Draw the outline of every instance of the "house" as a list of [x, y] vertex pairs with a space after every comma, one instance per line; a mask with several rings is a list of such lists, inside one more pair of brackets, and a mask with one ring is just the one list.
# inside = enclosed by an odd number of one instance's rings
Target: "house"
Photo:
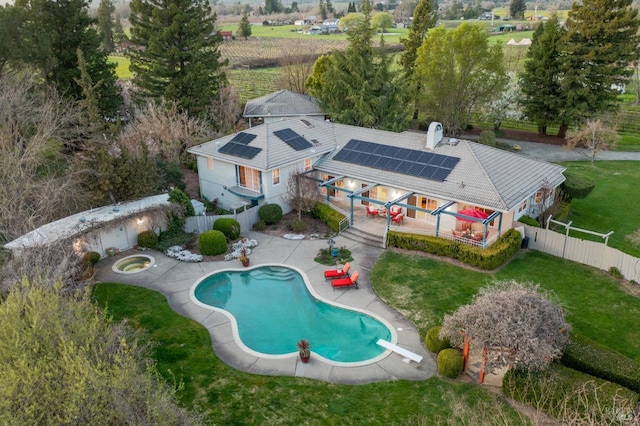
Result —
[[298, 93], [287, 90], [279, 90], [279, 91], [257, 98], [248, 101], [244, 110], [243, 116], [249, 120], [249, 126], [251, 127], [256, 124], [268, 123], [282, 119], [284, 117], [307, 116], [322, 119], [326, 117], [319, 105], [317, 100], [311, 96]]
[[231, 31], [219, 31], [219, 33], [222, 37], [223, 41], [229, 41], [233, 40], [233, 32]]
[[[403, 213], [402, 226], [408, 229], [419, 229], [420, 233], [451, 237], [460, 229], [477, 231], [482, 239], [475, 244], [484, 247], [494, 241], [520, 217], [525, 214], [536, 215], [553, 200], [554, 191], [564, 180], [563, 167], [469, 141], [442, 137], [442, 125], [432, 122], [427, 133], [407, 131], [399, 133], [339, 124], [307, 117], [290, 117], [251, 128], [189, 149], [197, 158], [201, 194], [208, 199], [217, 199], [220, 206], [227, 208], [245, 204], [279, 203], [287, 213], [291, 208], [283, 204], [282, 197], [286, 192], [289, 176], [300, 172], [316, 180], [328, 204], [345, 213], [351, 226], [371, 228], [374, 223], [390, 228], [392, 206]], [[471, 217], [457, 212], [470, 209], [480, 211], [481, 217]], [[379, 213], [373, 222], [366, 213], [368, 207]]]

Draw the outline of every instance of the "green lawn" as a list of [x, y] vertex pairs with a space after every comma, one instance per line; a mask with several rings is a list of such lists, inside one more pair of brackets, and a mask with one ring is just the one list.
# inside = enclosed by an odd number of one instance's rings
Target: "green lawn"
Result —
[[110, 55], [108, 59], [110, 63], [116, 63], [116, 70], [115, 70], [117, 78], [125, 80], [131, 78], [132, 74], [129, 69], [130, 61], [129, 59], [123, 56]]
[[488, 424], [500, 417], [506, 418], [503, 424], [514, 425], [523, 424], [521, 418], [498, 396], [472, 384], [466, 384], [435, 377], [422, 382], [400, 381], [359, 385], [337, 385], [307, 379], [253, 375], [236, 370], [223, 363], [213, 352], [208, 332], [198, 324], [175, 313], [161, 294], [141, 288], [108, 283], [95, 286], [94, 296], [100, 305], [107, 306], [110, 314], [117, 320], [128, 318], [132, 326], [146, 330], [146, 336], [155, 343], [153, 356], [157, 361], [158, 370], [170, 383], [181, 381], [183, 387], [178, 393], [186, 406], [196, 405], [206, 412], [211, 423], [240, 425], [269, 424], [343, 425], [400, 424], [438, 425], [457, 418], [456, 424]]
[[[586, 198], [573, 200], [570, 218], [573, 226], [584, 228], [593, 231], [603, 233], [614, 232], [609, 239], [609, 245], [630, 254], [640, 258], [640, 234], [634, 243], [628, 238], [635, 232], [640, 233], [640, 223], [637, 218], [640, 210], [640, 198], [637, 193], [640, 185], [640, 165], [633, 161], [596, 161], [593, 166], [588, 162], [567, 162], [562, 164], [569, 169], [592, 177], [597, 183], [592, 193]], [[602, 238], [582, 233], [572, 232], [570, 235], [585, 239], [603, 242]]]
[[440, 324], [445, 313], [452, 313], [459, 306], [469, 303], [478, 289], [495, 280], [512, 279], [540, 284], [544, 288], [554, 292], [558, 302], [566, 308], [568, 321], [575, 331], [640, 362], [640, 328], [637, 323], [640, 316], [640, 299], [630, 296], [622, 291], [617, 281], [602, 271], [535, 251], [520, 254], [499, 272], [489, 273], [473, 271], [418, 255], [405, 255], [386, 251], [374, 266], [371, 279], [377, 294], [387, 303], [402, 313], [416, 325], [423, 336], [431, 326]]

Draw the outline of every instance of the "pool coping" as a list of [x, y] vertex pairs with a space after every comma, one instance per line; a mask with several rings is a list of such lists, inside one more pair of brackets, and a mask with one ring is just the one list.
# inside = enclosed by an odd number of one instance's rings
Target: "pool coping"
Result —
[[253, 249], [251, 256], [252, 265], [279, 264], [302, 271], [314, 293], [333, 304], [342, 305], [349, 309], [360, 309], [378, 316], [388, 322], [397, 335], [394, 343], [422, 356], [421, 363], [407, 362], [398, 354], [391, 352], [378, 361], [367, 365], [349, 366], [333, 365], [316, 356], [308, 363], [302, 363], [296, 355], [284, 358], [274, 359], [263, 358], [246, 352], [235, 341], [231, 320], [225, 315], [197, 305], [190, 299], [190, 288], [203, 276], [224, 269], [235, 269], [232, 263], [224, 261], [187, 263], [170, 258], [159, 252], [153, 252], [157, 262], [154, 266], [138, 274], [126, 275], [111, 271], [111, 263], [122, 259], [128, 252], [103, 260], [96, 265], [96, 280], [103, 282], [116, 282], [144, 287], [161, 292], [165, 296], [174, 311], [198, 322], [208, 330], [215, 353], [225, 363], [240, 370], [255, 374], [302, 377], [336, 383], [358, 384], [394, 380], [425, 380], [434, 375], [436, 370], [434, 359], [425, 348], [414, 325], [398, 312], [389, 307], [375, 295], [369, 283], [369, 273], [372, 266], [383, 250], [338, 236], [334, 238], [337, 245], [346, 247], [353, 253], [352, 269], [360, 272], [359, 288], [333, 289], [329, 282], [325, 282], [323, 271], [329, 267], [317, 263], [313, 260], [320, 248], [326, 248], [326, 240], [289, 240], [260, 233], [250, 232], [242, 234], [258, 241], [259, 245]]

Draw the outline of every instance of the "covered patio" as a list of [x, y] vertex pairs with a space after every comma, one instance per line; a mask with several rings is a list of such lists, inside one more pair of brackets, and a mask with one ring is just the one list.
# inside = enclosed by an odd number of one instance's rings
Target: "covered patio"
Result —
[[457, 241], [463, 244], [484, 248], [489, 246], [498, 239], [502, 232], [502, 211], [485, 211], [482, 207], [459, 203], [450, 200], [434, 199], [425, 194], [385, 187], [377, 183], [363, 183], [345, 176], [318, 180], [323, 192], [326, 197], [326, 203], [346, 216], [349, 227], [380, 236], [385, 242], [388, 231], [394, 231], [433, 236]]

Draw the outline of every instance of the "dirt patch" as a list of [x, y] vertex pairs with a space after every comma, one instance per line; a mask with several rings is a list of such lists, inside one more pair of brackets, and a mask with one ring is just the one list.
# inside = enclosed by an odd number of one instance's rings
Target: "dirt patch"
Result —
[[335, 234], [328, 226], [318, 219], [310, 215], [303, 215], [302, 220], [306, 226], [305, 230], [301, 232], [296, 232], [291, 230], [291, 222], [298, 219], [297, 213], [291, 212], [283, 216], [281, 221], [277, 224], [273, 225], [269, 225], [266, 229], [260, 232], [271, 236], [282, 237], [286, 234], [305, 234], [308, 238], [310, 234], [318, 234], [322, 238], [327, 238]]

